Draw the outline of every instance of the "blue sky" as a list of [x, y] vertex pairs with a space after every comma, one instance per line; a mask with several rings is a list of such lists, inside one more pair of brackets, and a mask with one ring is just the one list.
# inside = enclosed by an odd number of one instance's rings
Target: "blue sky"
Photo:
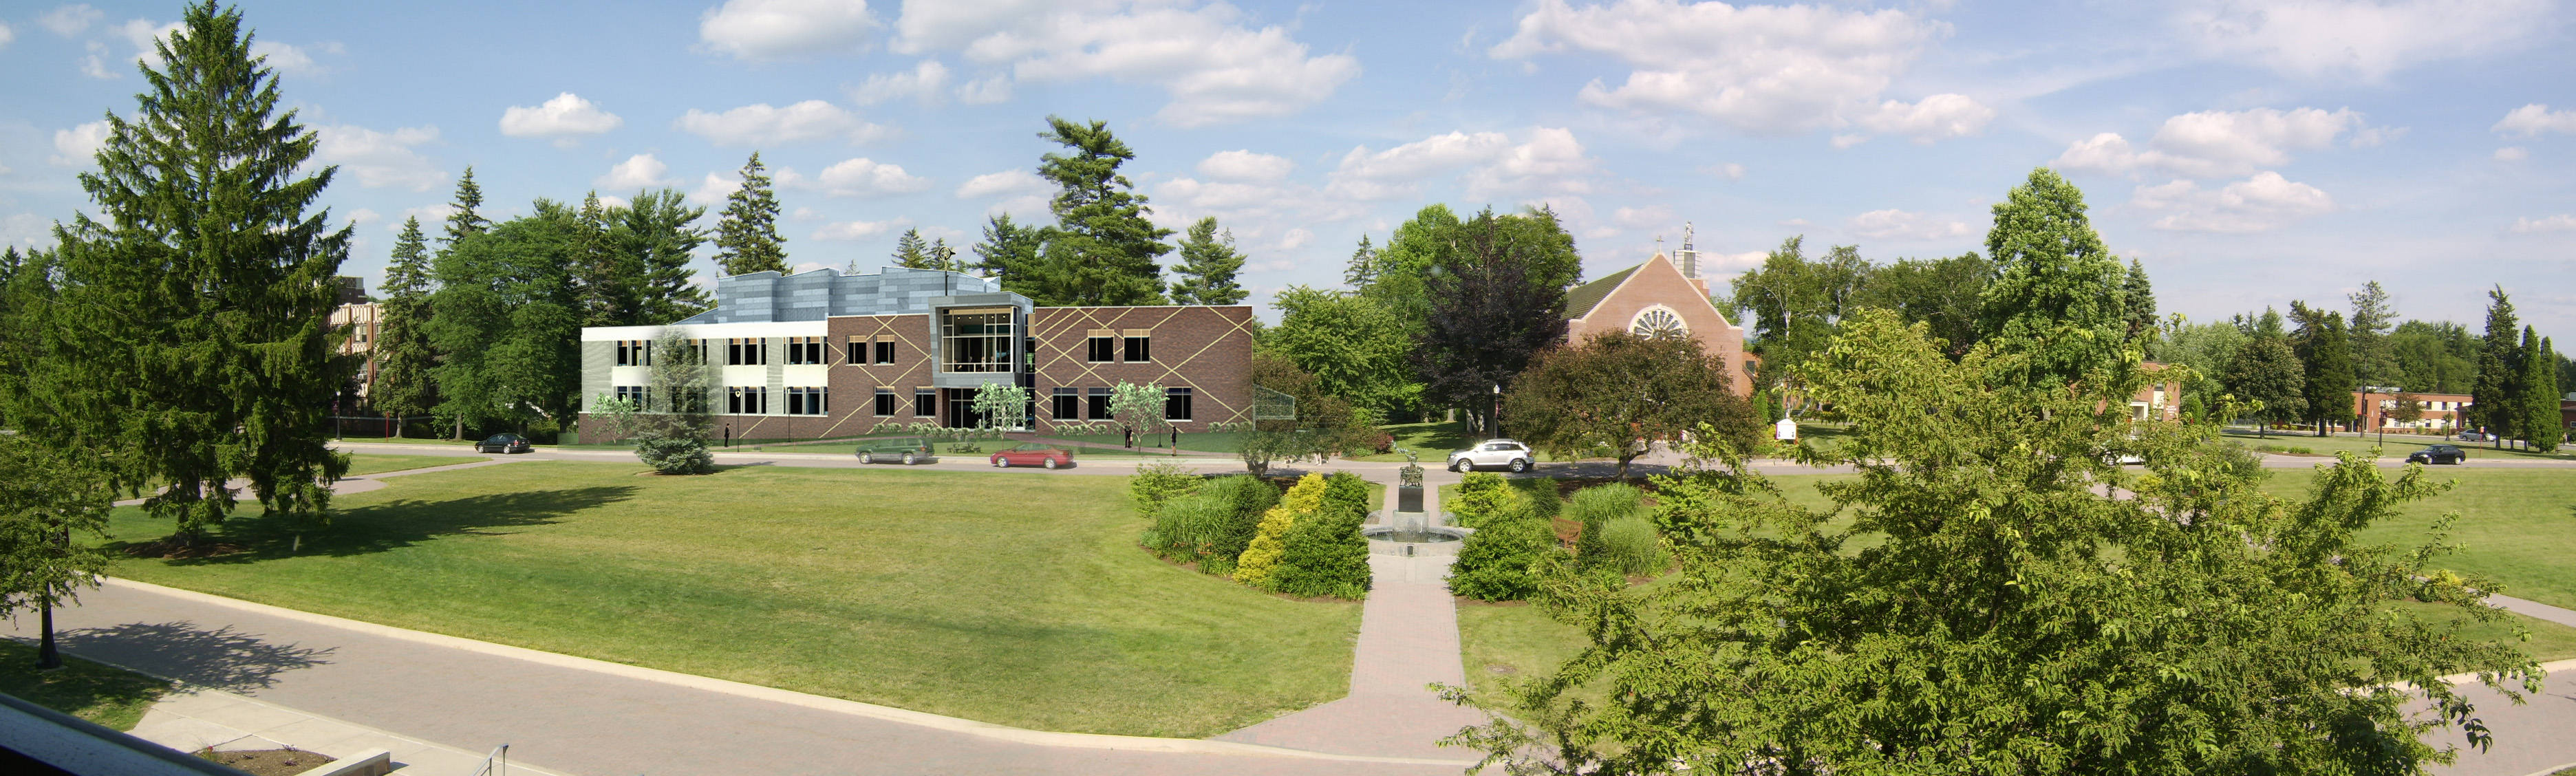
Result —
[[[1044, 221], [1043, 190], [1032, 177], [1045, 115], [1105, 119], [1139, 154], [1128, 172], [1168, 227], [1214, 214], [1251, 256], [1244, 280], [1259, 301], [1284, 284], [1333, 284], [1361, 234], [1377, 238], [1431, 201], [1466, 209], [1550, 203], [1573, 225], [1591, 277], [1635, 263], [1691, 222], [1716, 275], [1736, 272], [1788, 235], [1806, 234], [1810, 245], [1856, 244], [1872, 260], [1952, 255], [1981, 246], [1989, 205], [2036, 166], [2056, 166], [2083, 187], [2109, 245], [2149, 268], [2163, 308], [2202, 320], [2297, 299], [2333, 303], [2368, 279], [2387, 284], [2404, 316], [2477, 322], [2486, 286], [2504, 284], [2527, 319], [2557, 333], [2576, 327], [2576, 61], [2565, 56], [2569, 11], [2540, 0], [1744, 5], [1549, 0], [1534, 3], [848, 2], [357, 4], [252, 0], [241, 4], [302, 120], [322, 133], [322, 157], [342, 170], [324, 201], [364, 239], [346, 270], [376, 283], [402, 217], [438, 218], [460, 171], [472, 164], [493, 212], [527, 212], [529, 201], [670, 185], [719, 206], [725, 182], [755, 147], [778, 174], [792, 264], [877, 267], [905, 227], [963, 246], [993, 211]], [[0, 20], [0, 242], [45, 244], [47, 224], [93, 207], [76, 187], [104, 111], [132, 111], [137, 53], [180, 13], [178, 3], [14, 4]]]

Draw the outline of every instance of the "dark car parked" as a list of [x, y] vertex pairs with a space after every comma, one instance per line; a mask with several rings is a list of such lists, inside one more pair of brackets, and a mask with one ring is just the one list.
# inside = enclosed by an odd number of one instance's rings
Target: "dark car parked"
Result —
[[499, 453], [508, 454], [533, 452], [533, 447], [529, 440], [517, 434], [504, 433], [495, 435], [476, 443], [475, 448], [478, 453]]
[[919, 437], [895, 437], [893, 438], [865, 439], [859, 441], [855, 454], [860, 463], [869, 464], [884, 461], [898, 461], [906, 465], [935, 460], [933, 448], [927, 439]]
[[2428, 446], [2409, 455], [2406, 460], [2410, 463], [2443, 464], [2460, 464], [2464, 462], [2467, 453], [2461, 448], [2450, 445], [2437, 444]]

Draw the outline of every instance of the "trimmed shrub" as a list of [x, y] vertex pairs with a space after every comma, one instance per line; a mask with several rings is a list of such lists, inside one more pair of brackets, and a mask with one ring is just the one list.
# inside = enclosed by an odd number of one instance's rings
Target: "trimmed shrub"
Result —
[[1303, 516], [1313, 513], [1321, 507], [1326, 486], [1324, 475], [1310, 473], [1301, 478], [1283, 497], [1279, 504], [1265, 512], [1256, 534], [1238, 560], [1232, 578], [1238, 582], [1259, 586], [1266, 583], [1269, 573], [1283, 554], [1285, 536]]
[[1369, 499], [1369, 491], [1372, 485], [1358, 475], [1348, 472], [1335, 472], [1327, 477], [1324, 501], [1328, 507], [1349, 510], [1362, 515], [1364, 521]]
[[1155, 519], [1162, 503], [1174, 497], [1193, 492], [1205, 481], [1191, 470], [1172, 463], [1157, 462], [1141, 465], [1130, 479], [1129, 492], [1140, 516], [1150, 520]]
[[1331, 596], [1349, 599], [1364, 598], [1370, 582], [1369, 550], [1361, 529], [1365, 514], [1342, 503], [1327, 502], [1319, 512], [1300, 518], [1286, 535], [1282, 555], [1267, 579], [1267, 587], [1275, 591], [1300, 596]]
[[636, 442], [638, 458], [662, 474], [704, 475], [713, 472], [713, 461], [703, 439], [692, 436], [638, 438]]
[[1453, 502], [1443, 505], [1444, 511], [1455, 513], [1461, 526], [1480, 529], [1486, 519], [1518, 507], [1521, 501], [1520, 492], [1511, 486], [1509, 480], [1497, 474], [1485, 472], [1471, 472], [1464, 475]]
[[1145, 533], [1144, 543], [1162, 557], [1183, 562], [1203, 562], [1223, 535], [1231, 531], [1236, 520], [1232, 505], [1220, 497], [1205, 492], [1175, 497], [1165, 502], [1156, 517], [1154, 527]]
[[1629, 516], [1608, 521], [1599, 532], [1599, 554], [1589, 566], [1628, 576], [1642, 576], [1660, 573], [1670, 565], [1669, 556], [1659, 543], [1656, 530], [1649, 520], [1641, 516]]
[[1452, 568], [1450, 587], [1454, 594], [1490, 601], [1524, 600], [1538, 592], [1537, 577], [1531, 570], [1532, 565], [1548, 554], [1560, 553], [1550, 524], [1523, 509], [1487, 517], [1487, 524], [1466, 539]]
[[1278, 503], [1281, 494], [1276, 487], [1260, 479], [1247, 475], [1234, 475], [1208, 480], [1199, 494], [1223, 500], [1228, 506], [1228, 521], [1211, 533], [1200, 560], [1202, 572], [1218, 575], [1231, 575], [1240, 556], [1255, 536], [1265, 513]]
[[1633, 486], [1622, 483], [1611, 483], [1578, 490], [1566, 506], [1563, 516], [1580, 523], [1583, 528], [1575, 546], [1576, 559], [1579, 568], [1590, 570], [1598, 568], [1605, 552], [1602, 542], [1602, 531], [1608, 523], [1638, 515], [1642, 493]]

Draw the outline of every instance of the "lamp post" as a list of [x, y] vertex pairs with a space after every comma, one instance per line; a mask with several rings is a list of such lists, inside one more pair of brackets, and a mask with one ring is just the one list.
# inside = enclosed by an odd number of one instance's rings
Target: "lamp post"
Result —
[[1504, 438], [1500, 432], [1499, 419], [1499, 383], [1492, 385], [1491, 399], [1489, 403], [1489, 428], [1490, 438]]

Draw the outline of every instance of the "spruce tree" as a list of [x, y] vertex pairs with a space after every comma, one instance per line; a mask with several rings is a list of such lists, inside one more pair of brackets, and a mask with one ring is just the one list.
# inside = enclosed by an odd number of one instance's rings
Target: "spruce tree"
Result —
[[2491, 433], [2508, 437], [2516, 435], [2522, 423], [2521, 395], [2517, 389], [2525, 361], [2516, 341], [2518, 321], [2508, 295], [2498, 285], [2489, 292], [2490, 300], [2476, 378], [2471, 392], [2470, 423], [2483, 427]]
[[1377, 271], [1376, 264], [1378, 257], [1369, 235], [1363, 234], [1357, 247], [1346, 266], [1343, 282], [1357, 292], [1365, 292], [1375, 282]]
[[1204, 217], [1190, 227], [1180, 247], [1182, 261], [1173, 269], [1179, 280], [1171, 284], [1172, 301], [1177, 304], [1216, 305], [1236, 305], [1249, 294], [1237, 284], [1236, 276], [1244, 263], [1244, 257], [1236, 247], [1229, 229], [1220, 236], [1215, 217]]
[[705, 215], [706, 208], [685, 205], [685, 195], [674, 188], [638, 192], [629, 206], [611, 212], [613, 242], [638, 274], [634, 283], [639, 299], [634, 317], [619, 325], [664, 325], [698, 314], [713, 306], [704, 288], [694, 281], [695, 270], [690, 267], [696, 249], [707, 242], [707, 230], [691, 225]]
[[179, 29], [152, 44], [158, 61], [137, 65], [147, 85], [130, 117], [108, 113], [109, 136], [96, 155], [98, 169], [78, 178], [108, 221], [82, 216], [59, 230], [62, 286], [40, 378], [54, 412], [21, 418], [20, 431], [57, 448], [105, 458], [120, 489], [153, 491], [143, 506], [150, 516], [175, 522], [174, 544], [192, 545], [237, 507], [228, 479], [244, 476], [269, 512], [305, 518], [327, 517], [331, 482], [346, 471], [348, 459], [327, 449], [330, 408], [354, 366], [333, 356], [340, 335], [328, 324], [352, 227], [330, 230], [327, 211], [307, 212], [337, 172], [329, 165], [297, 177], [319, 142], [281, 104], [276, 74], [256, 57], [239, 11], [203, 2], [187, 5]]
[[492, 223], [480, 216], [478, 210], [484, 199], [479, 186], [475, 181], [472, 167], [468, 166], [461, 176], [450, 206], [451, 211], [446, 220], [442, 243], [443, 247], [451, 248], [467, 236], [486, 232]]
[[[2010, 190], [2006, 201], [1993, 206], [1994, 223], [1987, 237], [1988, 254], [2000, 272], [1982, 295], [1979, 334], [2004, 350], [2029, 354], [2031, 385], [2063, 386], [2082, 378], [2087, 372], [2117, 366], [2133, 322], [2131, 294], [2143, 292], [2143, 273], [2129, 274], [2090, 225], [2081, 190], [2044, 166], [2033, 171], [2025, 184]], [[2143, 319], [2152, 327], [2152, 300], [2140, 299], [2147, 311]], [[2128, 289], [2133, 278], [2139, 289]]]
[[1069, 152], [1044, 154], [1038, 173], [1061, 187], [1050, 205], [1059, 225], [1046, 229], [1042, 281], [1034, 285], [1047, 296], [1037, 302], [1052, 305], [1142, 305], [1164, 303], [1162, 274], [1158, 258], [1172, 249], [1160, 240], [1173, 233], [1148, 221], [1148, 198], [1132, 192], [1133, 184], [1117, 171], [1122, 164], [1134, 158], [1134, 152], [1107, 129], [1106, 122], [1095, 120], [1083, 125], [1050, 115], [1048, 131], [1039, 137], [1063, 145]]
[[2560, 387], [2557, 378], [2557, 356], [2549, 339], [2537, 338], [2531, 327], [2525, 327], [2522, 348], [2525, 354], [2525, 365], [2522, 377], [2527, 415], [2524, 424], [2528, 443], [2533, 450], [2546, 453], [2555, 452], [2567, 435], [2567, 428], [2561, 408]]
[[716, 230], [717, 262], [727, 276], [764, 271], [791, 273], [783, 248], [785, 239], [776, 232], [776, 221], [781, 208], [772, 191], [772, 181], [755, 150], [741, 171], [742, 186], [730, 195]]
[[899, 236], [894, 250], [891, 256], [897, 266], [910, 269], [938, 269], [928, 254], [927, 246], [917, 229], [908, 229]]
[[[2348, 318], [2357, 374], [2365, 384], [2375, 386], [2397, 386], [2404, 382], [2401, 370], [2394, 356], [2393, 346], [2388, 336], [2392, 327], [2397, 323], [2395, 310], [2388, 293], [2376, 280], [2367, 282], [2362, 290], [2346, 296], [2352, 310]], [[2401, 387], [2422, 391], [2431, 390], [2432, 386], [2405, 385]]]
[[[377, 372], [369, 396], [376, 410], [393, 416], [408, 416], [428, 411], [437, 404], [431, 371], [437, 363], [425, 330], [430, 313], [429, 296], [432, 289], [428, 249], [417, 216], [408, 219], [393, 251], [383, 288], [388, 296], [383, 304], [383, 319], [373, 351]], [[394, 425], [398, 437], [402, 426]]]

